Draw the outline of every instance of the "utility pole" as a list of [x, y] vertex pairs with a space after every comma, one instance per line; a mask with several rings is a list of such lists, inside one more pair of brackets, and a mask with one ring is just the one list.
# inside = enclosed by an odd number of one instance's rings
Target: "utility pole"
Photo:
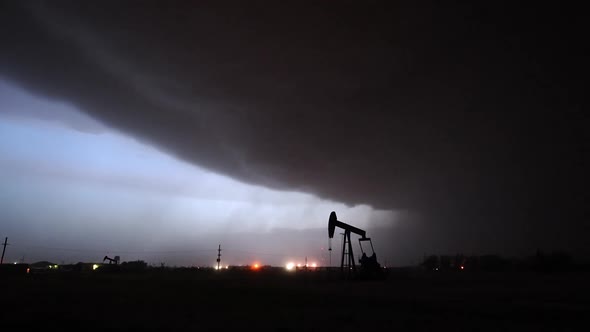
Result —
[[7, 241], [7, 237], [6, 236], [5, 241], [3, 244], [3, 250], [2, 255], [0, 259], [0, 264], [3, 264], [3, 260], [5, 253], [6, 246], [8, 245]]
[[221, 254], [221, 250], [220, 243], [218, 249], [217, 264], [217, 270], [221, 269], [220, 268]]

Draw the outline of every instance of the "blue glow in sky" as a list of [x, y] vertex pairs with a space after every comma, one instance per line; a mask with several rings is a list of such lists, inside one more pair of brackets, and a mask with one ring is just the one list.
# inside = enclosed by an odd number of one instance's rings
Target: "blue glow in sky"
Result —
[[105, 126], [86, 116], [72, 105], [33, 96], [20, 89], [0, 80], [0, 217], [2, 236], [8, 236], [11, 245], [7, 251], [7, 260], [18, 260], [24, 257], [27, 262], [42, 260], [71, 263], [79, 261], [100, 261], [104, 255], [120, 255], [123, 260], [143, 259], [150, 263], [164, 262], [181, 265], [204, 265], [214, 262], [218, 242], [226, 249], [223, 256], [226, 264], [248, 264], [254, 260], [280, 266], [286, 261], [307, 256], [321, 263], [327, 263], [327, 221], [330, 211], [337, 211], [342, 220], [353, 220], [356, 226], [364, 228], [370, 224], [390, 220], [394, 214], [389, 211], [377, 211], [366, 205], [350, 207], [341, 203], [323, 200], [306, 193], [278, 191], [246, 184], [178, 160], [163, 152]]

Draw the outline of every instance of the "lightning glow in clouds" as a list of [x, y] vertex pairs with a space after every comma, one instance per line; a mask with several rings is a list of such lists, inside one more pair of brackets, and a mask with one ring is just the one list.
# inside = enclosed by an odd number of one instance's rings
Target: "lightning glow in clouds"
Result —
[[[211, 260], [205, 251], [215, 249], [218, 242], [225, 241], [225, 246], [230, 248], [224, 258], [238, 264], [238, 252], [247, 264], [249, 250], [262, 255], [269, 254], [265, 263], [283, 264], [282, 252], [291, 257], [309, 254], [321, 259], [326, 245], [326, 224], [330, 211], [338, 211], [338, 215], [355, 221], [355, 226], [366, 227], [370, 220], [390, 218], [391, 212], [377, 211], [366, 205], [350, 207], [340, 203], [322, 200], [310, 194], [278, 191], [246, 184], [178, 160], [162, 152], [115, 131], [86, 116], [71, 105], [35, 97], [0, 80], [0, 218], [4, 237], [8, 235], [14, 244], [8, 252], [9, 259], [28, 257], [27, 261], [42, 260], [82, 260], [95, 259], [106, 253], [127, 253], [123, 258], [167, 261], [185, 265], [203, 264]], [[289, 231], [303, 232], [316, 228], [317, 238], [298, 239], [288, 236]], [[256, 236], [271, 238], [278, 229], [275, 239], [279, 246], [265, 247]]]

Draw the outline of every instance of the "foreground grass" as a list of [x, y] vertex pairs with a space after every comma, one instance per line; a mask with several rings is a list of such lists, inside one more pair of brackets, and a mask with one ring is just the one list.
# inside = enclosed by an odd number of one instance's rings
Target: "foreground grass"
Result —
[[386, 280], [354, 282], [341, 280], [325, 274], [236, 271], [207, 272], [186, 270], [142, 273], [104, 273], [49, 274], [3, 277], [1, 318], [5, 327], [19, 327], [95, 329], [100, 328], [192, 330], [269, 330], [277, 331], [324, 330], [382, 330], [419, 331], [447, 330], [508, 331], [565, 331], [586, 325], [586, 316], [590, 311], [588, 274], [479, 273], [427, 273], [415, 271], [393, 271]]

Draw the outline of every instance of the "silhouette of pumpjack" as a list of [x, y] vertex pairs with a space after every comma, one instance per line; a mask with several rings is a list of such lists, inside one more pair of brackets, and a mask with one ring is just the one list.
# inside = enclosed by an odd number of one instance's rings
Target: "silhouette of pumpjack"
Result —
[[118, 265], [119, 261], [120, 261], [120, 257], [118, 256], [113, 257], [115, 258], [111, 258], [107, 256], [104, 256], [103, 261], [108, 260], [109, 262], [109, 264], [113, 264]]
[[[341, 265], [341, 272], [344, 276], [346, 266], [349, 275], [351, 271], [355, 274], [357, 273], [357, 268], [354, 259], [352, 245], [349, 234], [354, 233], [361, 236], [359, 239], [359, 245], [363, 256], [359, 259], [361, 275], [365, 277], [374, 277], [382, 272], [381, 267], [377, 260], [371, 238], [366, 238], [366, 231], [361, 229], [337, 220], [336, 212], [332, 211], [329, 218], [328, 228], [329, 238], [332, 239], [334, 235], [335, 229], [337, 226], [345, 231], [342, 250]], [[362, 242], [368, 241], [371, 246], [372, 254], [369, 258], [363, 250]], [[347, 259], [344, 258], [348, 255]]]

